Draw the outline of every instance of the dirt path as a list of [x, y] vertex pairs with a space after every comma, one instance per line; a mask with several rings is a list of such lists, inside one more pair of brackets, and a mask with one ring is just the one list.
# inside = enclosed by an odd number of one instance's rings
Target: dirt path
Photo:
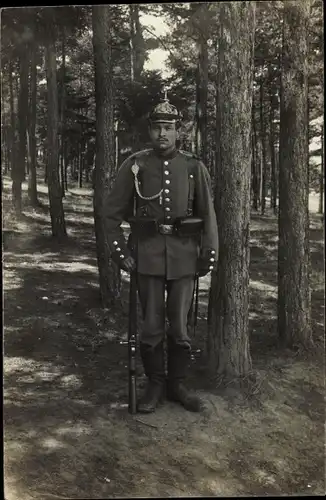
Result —
[[[212, 389], [203, 378], [201, 353], [204, 337], [204, 318], [195, 337], [191, 384], [201, 392], [206, 404], [205, 412], [199, 415], [186, 412], [178, 405], [167, 403], [153, 415], [129, 415], [127, 411], [127, 378], [126, 315], [109, 314], [99, 308], [96, 260], [91, 214], [91, 198], [78, 190], [66, 198], [70, 242], [63, 248], [54, 245], [50, 238], [49, 218], [45, 210], [25, 211], [25, 221], [14, 223], [5, 218], [5, 228], [14, 231], [7, 242], [4, 255], [5, 323], [4, 363], [5, 479], [6, 500], [28, 500], [131, 497], [216, 496], [302, 494], [323, 494], [325, 490], [324, 461], [324, 381], [322, 356], [305, 358], [278, 351], [275, 346], [276, 282], [276, 221], [270, 217], [252, 217], [251, 336], [253, 362], [257, 372], [257, 394], [242, 395], [234, 389]], [[322, 261], [323, 255], [323, 237], [318, 218], [312, 224], [313, 286], [313, 327], [317, 344], [322, 333], [324, 316]], [[201, 314], [205, 315], [208, 282], [201, 282]], [[143, 385], [142, 369], [139, 365], [139, 388]]]

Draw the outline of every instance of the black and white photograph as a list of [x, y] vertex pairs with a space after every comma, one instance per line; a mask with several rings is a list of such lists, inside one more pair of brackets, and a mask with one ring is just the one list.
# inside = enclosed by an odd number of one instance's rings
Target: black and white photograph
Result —
[[325, 395], [324, 10], [323, 0], [244, 1], [28, 6], [1, 7], [1, 166], [3, 301], [3, 449], [4, 500], [63, 500], [133, 498], [316, 496], [325, 495]]

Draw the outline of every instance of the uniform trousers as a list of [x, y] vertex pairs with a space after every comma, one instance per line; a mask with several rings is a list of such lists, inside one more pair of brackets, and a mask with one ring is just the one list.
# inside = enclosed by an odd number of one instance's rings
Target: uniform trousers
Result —
[[[181, 345], [186, 348], [190, 348], [190, 339], [188, 335], [188, 314], [192, 304], [194, 285], [194, 276], [185, 276], [179, 279], [172, 280], [168, 280], [163, 276], [158, 276], [146, 275], [138, 273], [138, 292], [143, 315], [143, 325], [140, 337], [140, 342], [154, 347], [165, 338], [165, 316], [168, 320], [167, 336], [171, 338], [175, 344]], [[165, 290], [167, 293], [167, 299], [165, 304]]]

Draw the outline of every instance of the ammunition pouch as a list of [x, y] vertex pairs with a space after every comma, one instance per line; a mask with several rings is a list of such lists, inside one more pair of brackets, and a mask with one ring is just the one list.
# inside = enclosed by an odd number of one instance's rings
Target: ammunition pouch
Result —
[[146, 217], [133, 217], [128, 220], [131, 227], [131, 230], [134, 235], [141, 240], [141, 239], [145, 239], [154, 236], [158, 233], [158, 223], [157, 219]]
[[202, 218], [194, 217], [186, 217], [182, 218], [176, 218], [174, 225], [174, 234], [180, 237], [199, 237], [204, 227], [204, 221]]

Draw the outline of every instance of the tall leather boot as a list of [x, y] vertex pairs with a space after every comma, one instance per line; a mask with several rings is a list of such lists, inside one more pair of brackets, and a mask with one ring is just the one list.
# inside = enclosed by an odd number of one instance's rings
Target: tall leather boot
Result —
[[167, 399], [181, 403], [186, 410], [194, 412], [201, 412], [204, 406], [202, 400], [194, 393], [190, 391], [185, 387], [184, 382], [185, 381], [191, 357], [191, 349], [177, 344], [169, 337], [167, 341], [168, 349], [168, 366], [167, 391]]
[[158, 406], [164, 399], [165, 379], [164, 347], [163, 341], [154, 347], [154, 348], [148, 344], [140, 343], [140, 351], [145, 373], [148, 379], [147, 387], [143, 396], [140, 400], [137, 408], [139, 413], [151, 413], [155, 411]]

